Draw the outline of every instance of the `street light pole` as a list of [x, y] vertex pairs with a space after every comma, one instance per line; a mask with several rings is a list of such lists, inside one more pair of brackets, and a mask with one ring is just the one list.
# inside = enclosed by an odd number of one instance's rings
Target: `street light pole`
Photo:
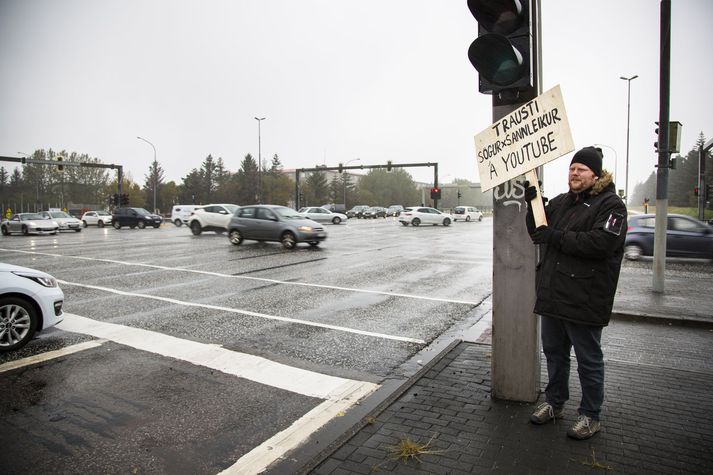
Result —
[[628, 90], [627, 99], [627, 132], [626, 155], [625, 185], [625, 203], [628, 207], [629, 201], [628, 187], [629, 181], [629, 153], [630, 131], [630, 99], [631, 81], [639, 76], [635, 75], [629, 78], [621, 76], [620, 79], [627, 81]]
[[260, 204], [262, 201], [262, 183], [261, 185], [262, 177], [262, 170], [261, 147], [261, 121], [265, 120], [265, 117], [260, 118], [254, 117], [258, 122], [258, 145], [259, 149], [258, 166], [258, 173], [257, 200]]
[[157, 167], [156, 148], [153, 143], [146, 139], [139, 136], [137, 136], [137, 139], [144, 141], [152, 146], [154, 152], [153, 171], [153, 212], [156, 213], [156, 207], [157, 201], [156, 202], [157, 179]]
[[[343, 179], [343, 185], [344, 191], [343, 189], [344, 197], [344, 201], [345, 213], [347, 208], [346, 193], [347, 186], [346, 177], [342, 177]], [[360, 158], [356, 158], [350, 160], [346, 162], [344, 166], [346, 166], [350, 163], [356, 161], [360, 161]], [[345, 169], [342, 173], [348, 173]]]

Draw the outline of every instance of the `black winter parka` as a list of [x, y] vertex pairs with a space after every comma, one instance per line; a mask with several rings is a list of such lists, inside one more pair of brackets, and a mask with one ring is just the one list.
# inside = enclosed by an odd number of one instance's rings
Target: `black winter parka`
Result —
[[[615, 191], [615, 187], [610, 173], [605, 171], [592, 188], [578, 194], [570, 192], [559, 195], [550, 201], [545, 208], [548, 225], [553, 229], [563, 231], [561, 238], [547, 245], [542, 245], [536, 273], [536, 288], [537, 298], [534, 310], [536, 314], [559, 318], [577, 323], [605, 327], [609, 322], [618, 281], [627, 226], [627, 213], [625, 205]], [[624, 217], [618, 235], [606, 230], [605, 225], [614, 212]], [[534, 221], [528, 208], [527, 225], [530, 235], [534, 230]]]

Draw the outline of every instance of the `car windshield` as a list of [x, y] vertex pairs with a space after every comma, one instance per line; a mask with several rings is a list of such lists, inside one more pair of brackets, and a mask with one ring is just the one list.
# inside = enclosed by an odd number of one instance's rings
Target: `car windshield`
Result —
[[296, 211], [290, 208], [284, 207], [276, 207], [271, 209], [282, 218], [289, 219], [303, 219], [303, 217], [299, 215]]
[[58, 212], [49, 212], [50, 217], [53, 218], [72, 218], [67, 213], [60, 211]]
[[110, 216], [110, 214], [108, 212], [104, 211], [96, 211], [96, 214], [99, 216]]
[[146, 210], [147, 209], [142, 208], [132, 208], [138, 215], [147, 216], [151, 214]]
[[23, 220], [38, 220], [49, 219], [38, 213], [28, 213], [20, 215], [20, 219]]

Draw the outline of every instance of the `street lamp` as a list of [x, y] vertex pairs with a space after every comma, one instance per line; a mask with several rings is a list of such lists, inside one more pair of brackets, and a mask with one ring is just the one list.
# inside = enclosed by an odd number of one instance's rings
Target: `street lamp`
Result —
[[605, 147], [613, 151], [615, 156], [614, 164], [614, 168], [613, 179], [616, 183], [616, 179], [618, 167], [618, 155], [615, 149], [609, 145], [596, 143], [594, 145], [597, 147]]
[[258, 144], [259, 148], [258, 167], [258, 180], [257, 201], [260, 202], [262, 201], [261, 186], [262, 170], [261, 147], [261, 121], [265, 120], [265, 117], [260, 118], [254, 117], [258, 122]]
[[[344, 199], [345, 213], [346, 211], [347, 205], [346, 196], [347, 184], [346, 177], [342, 177], [343, 179], [343, 186], [344, 190], [343, 191], [344, 195]], [[360, 158], [356, 158], [350, 160], [346, 162], [344, 166], [346, 167], [349, 163], [356, 161], [360, 161]], [[344, 169], [343, 173], [347, 173], [346, 169], [345, 171]]]
[[628, 192], [629, 172], [629, 148], [630, 126], [630, 99], [631, 81], [639, 76], [635, 75], [629, 78], [621, 76], [620, 79], [627, 81], [628, 90], [627, 99], [627, 133], [626, 156], [625, 186], [625, 204], [629, 205], [628, 204], [629, 196]]
[[157, 165], [156, 152], [156, 148], [153, 143], [146, 139], [139, 136], [136, 137], [152, 146], [154, 153], [154, 158], [153, 167], [154, 167], [153, 174], [153, 212], [156, 213], [156, 200], [157, 178]]

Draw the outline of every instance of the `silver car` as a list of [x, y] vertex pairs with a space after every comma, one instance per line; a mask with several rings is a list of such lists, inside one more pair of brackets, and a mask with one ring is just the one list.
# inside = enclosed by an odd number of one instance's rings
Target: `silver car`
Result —
[[322, 223], [340, 224], [343, 220], [346, 222], [348, 218], [345, 214], [333, 212], [327, 209], [320, 207], [304, 207], [299, 210], [298, 213], [306, 218]]
[[81, 219], [83, 226], [86, 227], [91, 225], [93, 226], [95, 225], [100, 228], [106, 225], [111, 225], [112, 221], [112, 215], [106, 211], [100, 210], [93, 211], [89, 211], [84, 214]]
[[235, 245], [240, 245], [244, 240], [273, 241], [281, 242], [286, 249], [293, 249], [297, 243], [306, 242], [315, 248], [322, 241], [326, 239], [327, 234], [323, 227], [316, 222], [305, 218], [292, 209], [283, 206], [271, 205], [252, 205], [240, 208], [230, 220], [228, 234], [230, 242]]
[[82, 230], [83, 226], [82, 222], [78, 219], [71, 216], [63, 211], [44, 211], [39, 213], [46, 218], [50, 219], [56, 222], [59, 226], [59, 231], [72, 231], [79, 232]]
[[20, 233], [24, 235], [33, 234], [57, 234], [59, 227], [58, 223], [53, 220], [44, 217], [39, 213], [17, 213], [8, 220], [3, 221], [0, 225], [0, 230], [4, 236], [13, 233]]

